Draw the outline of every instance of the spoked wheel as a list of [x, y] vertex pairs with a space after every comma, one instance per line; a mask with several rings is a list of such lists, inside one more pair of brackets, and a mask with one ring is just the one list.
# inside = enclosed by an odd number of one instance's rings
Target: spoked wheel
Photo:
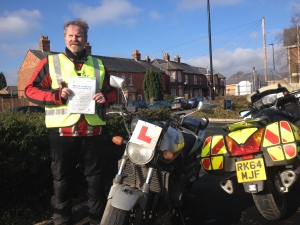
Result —
[[287, 209], [287, 195], [280, 191], [280, 183], [281, 181], [279, 177], [279, 174], [272, 174], [272, 176], [268, 176], [271, 178], [265, 181], [265, 186], [264, 190], [258, 193], [253, 193], [252, 195], [256, 206], [259, 211], [266, 219], [271, 220], [278, 220], [284, 217], [286, 213]]

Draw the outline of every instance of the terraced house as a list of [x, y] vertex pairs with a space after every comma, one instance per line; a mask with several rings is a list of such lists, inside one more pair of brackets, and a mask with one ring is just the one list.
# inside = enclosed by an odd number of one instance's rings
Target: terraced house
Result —
[[[183, 96], [187, 98], [198, 96], [209, 96], [211, 87], [210, 82], [210, 75], [208, 75], [207, 69], [200, 67], [196, 67], [180, 62], [180, 56], [175, 56], [172, 62], [168, 53], [163, 54], [163, 59], [156, 59], [152, 60], [147, 56], [143, 59], [141, 59], [141, 53], [137, 50], [133, 50], [132, 58], [122, 58], [96, 55], [92, 55], [92, 47], [88, 44], [86, 47], [88, 54], [101, 59], [111, 74], [122, 77], [126, 80], [125, 94], [129, 100], [143, 100], [144, 98], [142, 86], [144, 77], [148, 68], [153, 68], [152, 69], [161, 73], [163, 88], [164, 93], [176, 96]], [[27, 83], [40, 60], [50, 54], [58, 54], [50, 50], [50, 41], [47, 36], [41, 36], [39, 40], [39, 50], [28, 50], [28, 51], [18, 72], [18, 97], [25, 96], [23, 91]], [[225, 77], [217, 72], [213, 77], [213, 85], [216, 95], [225, 95]], [[121, 92], [118, 99], [118, 103], [124, 102], [121, 94]]]

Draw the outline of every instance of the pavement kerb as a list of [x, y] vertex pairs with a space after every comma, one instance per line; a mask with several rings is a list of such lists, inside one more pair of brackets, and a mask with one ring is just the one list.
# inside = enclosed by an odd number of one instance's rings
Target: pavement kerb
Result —
[[243, 121], [242, 117], [241, 119], [231, 119], [221, 118], [223, 119], [215, 118], [209, 118], [208, 117], [209, 121], [216, 122], [222, 122], [227, 123], [228, 121], [228, 123], [232, 122], [236, 122]]

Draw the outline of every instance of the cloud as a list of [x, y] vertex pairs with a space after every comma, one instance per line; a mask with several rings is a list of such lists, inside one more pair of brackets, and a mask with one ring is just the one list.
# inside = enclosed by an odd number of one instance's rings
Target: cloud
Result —
[[24, 36], [25, 35], [30, 34], [32, 31], [40, 27], [39, 23], [41, 16], [41, 14], [39, 10], [30, 10], [20, 9], [20, 10], [9, 12], [10, 11], [6, 11], [1, 15], [0, 16], [0, 39], [15, 38], [19, 39], [21, 35], [23, 38]]
[[133, 6], [129, 1], [125, 0], [102, 0], [100, 5], [95, 7], [86, 6], [81, 4], [74, 4], [70, 6], [72, 10], [77, 17], [83, 18], [88, 21], [89, 24], [93, 26], [94, 25], [102, 24], [111, 22], [117, 24], [127, 25], [131, 25], [135, 24], [138, 20], [135, 16], [142, 10]]
[[155, 20], [158, 20], [162, 19], [162, 15], [157, 12], [153, 11], [149, 12], [150, 19], [151, 18]]
[[[225, 77], [229, 77], [239, 71], [246, 73], [251, 72], [254, 66], [257, 70], [264, 69], [264, 58], [262, 49], [250, 49], [236, 48], [235, 50], [231, 51], [223, 49], [218, 49], [213, 52], [212, 61], [214, 71], [219, 72], [225, 76]], [[202, 57], [195, 59], [189, 59], [183, 61], [190, 64], [194, 66], [206, 67], [210, 67], [209, 56], [204, 56], [206, 57]], [[269, 68], [272, 65], [270, 59]]]

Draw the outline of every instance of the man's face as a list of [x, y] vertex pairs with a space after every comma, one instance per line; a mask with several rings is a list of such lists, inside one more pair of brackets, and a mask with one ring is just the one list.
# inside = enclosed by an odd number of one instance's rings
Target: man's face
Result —
[[75, 25], [69, 25], [66, 29], [64, 37], [65, 42], [66, 46], [72, 53], [76, 54], [84, 49], [85, 46], [87, 41], [85, 37], [84, 38], [84, 33], [81, 28]]

